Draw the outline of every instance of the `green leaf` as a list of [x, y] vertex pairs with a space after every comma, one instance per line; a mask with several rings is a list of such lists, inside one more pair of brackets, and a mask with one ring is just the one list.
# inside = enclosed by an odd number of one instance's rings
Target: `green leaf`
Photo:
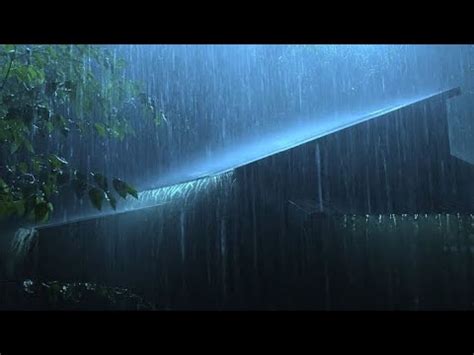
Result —
[[113, 179], [113, 186], [117, 193], [124, 199], [126, 198], [127, 194], [127, 188], [126, 183], [122, 181], [119, 179]]
[[46, 221], [49, 217], [50, 212], [52, 212], [53, 208], [52, 204], [45, 201], [43, 201], [35, 205], [34, 211], [34, 215], [36, 222], [42, 222]]
[[0, 178], [0, 191], [6, 191], [8, 188], [8, 186], [2, 178]]
[[10, 147], [10, 154], [12, 154], [16, 153], [21, 146], [21, 143], [16, 140], [13, 142], [12, 143]]
[[36, 196], [32, 195], [27, 198], [26, 199], [24, 203], [25, 205], [25, 215], [26, 215], [31, 218], [34, 218], [34, 210], [37, 203], [36, 198]]
[[28, 169], [28, 165], [24, 162], [20, 162], [18, 165], [18, 170], [19, 168], [20, 173], [24, 174], [26, 173]]
[[49, 177], [48, 175], [48, 180], [44, 182], [43, 183], [41, 187], [42, 190], [47, 198], [48, 198], [52, 195], [57, 191], [57, 186], [56, 188], [55, 180], [53, 180], [51, 174]]
[[136, 190], [130, 186], [128, 184], [128, 194], [132, 195], [134, 198], [138, 199], [138, 194], [137, 190]]
[[96, 183], [102, 190], [107, 191], [108, 189], [107, 178], [101, 174], [97, 173], [91, 173], [92, 177], [93, 175], [94, 180]]
[[41, 171], [42, 167], [42, 163], [41, 159], [37, 157], [33, 157], [32, 160], [32, 168], [34, 173], [39, 173]]
[[96, 209], [101, 210], [103, 201], [104, 201], [105, 197], [104, 191], [101, 190], [97, 188], [94, 187], [89, 190], [89, 197], [93, 205]]
[[23, 200], [16, 200], [18, 201], [14, 201], [13, 204], [16, 210], [17, 215], [22, 216], [24, 215], [26, 210], [25, 207], [25, 201]]
[[34, 150], [32, 145], [30, 141], [26, 139], [23, 142], [24, 146], [27, 150], [28, 152], [33, 153], [34, 153]]
[[10, 44], [9, 44], [2, 45], [3, 49], [2, 47], [3, 51], [4, 51], [8, 53], [16, 51], [15, 50], [15, 45]]
[[58, 169], [66, 165], [68, 165], [68, 162], [63, 158], [56, 156], [58, 155], [50, 154], [48, 160], [50, 164], [53, 169]]
[[46, 130], [50, 135], [53, 132], [54, 128], [54, 127], [53, 123], [52, 123], [48, 121], [49, 122], [44, 122], [43, 126]]
[[104, 125], [100, 123], [95, 123], [94, 126], [97, 132], [101, 137], [105, 137], [106, 135], [106, 129]]
[[17, 213], [17, 208], [16, 210], [15, 206], [13, 202], [9, 201], [0, 200], [0, 217], [5, 216], [10, 216], [13, 214]]
[[128, 194], [129, 194], [138, 199], [138, 194], [136, 190], [125, 182], [119, 179], [115, 178], [114, 180], [113, 178], [113, 184], [114, 188], [116, 191], [121, 197], [125, 199], [127, 195]]
[[116, 210], [117, 201], [115, 197], [109, 192], [106, 193], [109, 203], [114, 210]]
[[87, 189], [88, 185], [86, 181], [81, 179], [75, 178], [76, 179], [72, 180], [72, 185], [74, 190], [77, 197], [77, 198], [81, 198], [83, 197], [85, 192]]

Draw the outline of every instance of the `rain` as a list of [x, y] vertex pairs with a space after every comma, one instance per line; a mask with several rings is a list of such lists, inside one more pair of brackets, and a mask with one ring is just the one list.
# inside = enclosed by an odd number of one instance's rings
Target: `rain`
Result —
[[[66, 117], [87, 117], [95, 134], [70, 134], [31, 139], [59, 158], [50, 162], [56, 170], [70, 167], [86, 173], [89, 195], [82, 196], [67, 184], [48, 200], [54, 207], [42, 221], [15, 216], [0, 220], [0, 274], [3, 280], [15, 280], [2, 286], [1, 309], [110, 309], [106, 302], [83, 305], [78, 301], [55, 305], [12, 301], [45, 287], [57, 290], [64, 301], [78, 286], [88, 290], [113, 289], [113, 295], [138, 295], [140, 304], [119, 301], [121, 309], [194, 310], [471, 310], [474, 306], [474, 139], [474, 45], [102, 45], [107, 51], [107, 68], [124, 64], [118, 82], [140, 82], [142, 99], [153, 111], [152, 120], [139, 109], [139, 99], [123, 100], [109, 111], [112, 118], [126, 116], [127, 132], [121, 137], [107, 136], [112, 126], [103, 126], [98, 109], [87, 116], [87, 92], [77, 92], [78, 107], [60, 111]], [[94, 56], [86, 57], [79, 68], [90, 69], [109, 96], [112, 79], [94, 67]]]

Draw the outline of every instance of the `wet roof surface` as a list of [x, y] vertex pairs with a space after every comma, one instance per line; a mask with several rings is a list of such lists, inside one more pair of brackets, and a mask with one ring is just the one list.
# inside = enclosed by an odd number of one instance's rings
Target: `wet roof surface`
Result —
[[292, 125], [283, 131], [276, 131], [254, 140], [250, 139], [228, 149], [215, 153], [211, 157], [207, 157], [183, 164], [181, 168], [153, 183], [153, 186], [139, 193], [140, 199], [136, 200], [126, 201], [118, 206], [116, 211], [105, 211], [99, 212], [92, 208], [78, 216], [70, 216], [65, 220], [51, 221], [40, 228], [46, 228], [108, 216], [160, 205], [164, 202], [154, 197], [156, 192], [179, 188], [186, 185], [200, 184], [205, 177], [217, 176], [259, 160], [309, 142], [350, 127], [429, 99], [446, 99], [460, 94], [460, 88], [439, 91], [428, 95], [420, 96], [406, 100], [397, 101], [378, 109], [368, 110], [359, 114], [335, 115], [301, 124]]
[[460, 94], [460, 88], [453, 88], [428, 94], [397, 101], [363, 112], [344, 114], [337, 114], [327, 117], [315, 119], [307, 122], [293, 125], [281, 131], [275, 132], [246, 141], [220, 152], [214, 152], [211, 156], [198, 159], [188, 162], [181, 167], [154, 182], [150, 188], [157, 188], [220, 174], [295, 147], [358, 124], [387, 114], [428, 99], [441, 98], [446, 99]]

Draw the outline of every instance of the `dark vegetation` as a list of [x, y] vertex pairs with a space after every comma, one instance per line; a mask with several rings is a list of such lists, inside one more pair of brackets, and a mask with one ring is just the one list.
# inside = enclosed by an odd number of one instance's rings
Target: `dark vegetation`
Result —
[[73, 162], [68, 162], [59, 152], [58, 143], [68, 144], [67, 138], [76, 135], [123, 140], [126, 136], [135, 134], [129, 119], [138, 115], [159, 124], [163, 114], [157, 108], [154, 100], [143, 91], [138, 83], [128, 80], [124, 74], [125, 61], [117, 57], [111, 49], [104, 46], [74, 45], [0, 45], [0, 218], [14, 217], [39, 222], [49, 220], [54, 208], [53, 196], [60, 194], [63, 188], [74, 190], [78, 198], [87, 197], [95, 208], [101, 210], [105, 202], [115, 209], [117, 204], [117, 195], [124, 199], [129, 195], [138, 198], [137, 192], [131, 185], [117, 177], [108, 177], [98, 171], [80, 171]]
[[144, 299], [127, 289], [116, 287], [110, 287], [93, 283], [65, 282], [52, 281], [48, 282], [37, 282], [28, 279], [22, 282], [3, 282], [1, 288], [1, 308], [8, 309], [37, 310], [153, 310], [155, 306], [143, 300]]
[[[117, 56], [111, 47], [86, 45], [0, 45], [0, 223], [41, 223], [51, 218], [56, 204], [67, 190], [73, 191], [78, 198], [87, 198], [96, 209], [101, 210], [107, 203], [115, 210], [119, 198], [138, 197], [137, 189], [116, 176], [107, 176], [101, 171], [89, 171], [67, 157], [63, 152], [81, 148], [79, 143], [86, 144], [92, 140], [122, 140], [136, 134], [131, 124], [131, 118], [140, 117], [158, 125], [164, 115], [157, 108], [154, 99], [144, 92], [139, 83], [127, 79], [125, 61]], [[62, 283], [44, 280], [36, 281], [0, 280], [1, 307], [5, 309], [148, 309], [153, 308], [129, 290], [88, 283]], [[4, 279], [4, 261], [0, 259], [0, 274]], [[6, 238], [5, 229], [0, 226], [0, 238]]]

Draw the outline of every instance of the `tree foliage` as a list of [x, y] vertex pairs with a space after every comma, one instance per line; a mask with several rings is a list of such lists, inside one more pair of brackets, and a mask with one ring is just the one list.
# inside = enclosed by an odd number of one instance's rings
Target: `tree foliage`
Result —
[[[94, 135], [104, 139], [124, 139], [127, 135], [135, 133], [130, 122], [131, 116], [138, 113], [158, 124], [164, 115], [157, 110], [155, 101], [140, 89], [138, 84], [127, 79], [124, 74], [125, 61], [116, 57], [115, 53], [103, 46], [78, 45], [0, 45], [0, 217], [16, 215], [40, 221], [46, 221], [53, 211], [52, 196], [58, 194], [63, 185], [73, 189], [78, 197], [88, 196], [93, 206], [100, 210], [106, 200], [115, 210], [117, 201], [106, 177], [100, 173], [79, 171], [55, 150], [52, 143], [72, 135]], [[124, 198], [130, 195], [137, 197], [136, 189], [115, 177], [112, 186], [117, 194]]]

